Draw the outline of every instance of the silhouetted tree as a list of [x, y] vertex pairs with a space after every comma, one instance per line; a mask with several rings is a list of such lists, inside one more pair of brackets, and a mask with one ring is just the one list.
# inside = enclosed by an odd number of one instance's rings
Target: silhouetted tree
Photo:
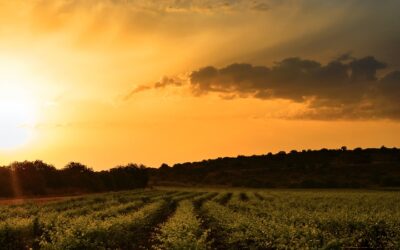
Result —
[[143, 166], [138, 166], [134, 164], [130, 164], [126, 166], [114, 168], [108, 171], [95, 172], [90, 168], [80, 163], [74, 162], [70, 163], [62, 169], [58, 170], [53, 166], [47, 164], [41, 161], [36, 161], [32, 162], [26, 161], [24, 162], [15, 162], [5, 167], [0, 167], [0, 196], [42, 195], [50, 193], [90, 192], [130, 189], [135, 188], [142, 188], [146, 186], [148, 182], [148, 170]]
[[226, 185], [256, 187], [363, 187], [390, 186], [400, 186], [400, 164], [400, 150], [395, 148], [365, 149], [357, 148], [351, 151], [344, 146], [339, 149], [304, 150], [300, 152], [293, 150], [288, 153], [282, 151], [276, 154], [268, 153], [264, 155], [245, 156], [241, 155], [235, 158], [228, 157], [196, 162], [179, 163], [170, 168], [162, 165], [158, 170], [151, 171], [151, 181], [153, 185]]

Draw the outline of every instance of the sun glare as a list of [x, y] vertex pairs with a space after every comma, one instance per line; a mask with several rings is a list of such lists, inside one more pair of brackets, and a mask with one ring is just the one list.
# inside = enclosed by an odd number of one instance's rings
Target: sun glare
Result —
[[33, 94], [30, 90], [33, 84], [29, 79], [29, 74], [25, 71], [20, 70], [16, 67], [11, 67], [9, 64], [9, 67], [4, 67], [0, 72], [1, 73], [0, 78], [0, 150], [8, 150], [17, 148], [27, 143], [32, 136], [33, 128], [37, 121], [37, 103], [34, 98]]
[[31, 101], [15, 98], [17, 99], [4, 99], [0, 100], [0, 117], [1, 121], [0, 126], [0, 149], [12, 149], [22, 145], [26, 143], [30, 138], [32, 132], [32, 128], [36, 121], [36, 111], [34, 105]]

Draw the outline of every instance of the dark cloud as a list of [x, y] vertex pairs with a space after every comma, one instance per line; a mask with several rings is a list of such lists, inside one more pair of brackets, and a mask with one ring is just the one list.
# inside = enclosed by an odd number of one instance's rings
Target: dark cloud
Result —
[[328, 119], [400, 119], [400, 71], [395, 71], [388, 73], [379, 79], [377, 75], [378, 71], [387, 68], [386, 63], [381, 62], [372, 56], [356, 59], [349, 52], [325, 64], [316, 61], [294, 57], [277, 62], [271, 67], [259, 66], [243, 63], [235, 63], [222, 68], [211, 66], [201, 68], [190, 73], [186, 79], [178, 78], [163, 78], [163, 80], [152, 85], [140, 86], [133, 90], [126, 99], [130, 98], [135, 93], [149, 89], [162, 88], [171, 85], [189, 87], [192, 93], [197, 96], [215, 93], [224, 99], [231, 99], [249, 97], [266, 100], [279, 99], [289, 100], [296, 103], [300, 103], [306, 106], [305, 111], [289, 118]]
[[270, 68], [263, 66], [254, 66], [250, 64], [233, 64], [223, 68], [217, 68], [210, 66], [195, 71], [190, 74], [190, 83], [194, 93], [203, 94], [214, 92], [229, 94], [231, 96], [249, 96], [261, 99], [284, 99], [307, 104], [307, 110], [298, 116], [314, 119], [378, 119], [382, 118], [395, 119], [400, 119], [400, 106], [397, 102], [400, 98], [400, 71], [393, 71], [379, 80], [377, 76], [378, 70], [385, 69], [387, 65], [370, 56], [359, 59], [353, 58], [350, 54], [346, 54], [324, 65], [316, 61], [303, 59], [295, 57], [285, 59], [276, 63]]
[[352, 72], [351, 76], [353, 81], [371, 81], [376, 80], [376, 74], [377, 70], [386, 68], [388, 66], [384, 63], [382, 63], [378, 61], [373, 57], [369, 56], [359, 60], [353, 60], [349, 65], [351, 69]]
[[352, 52], [349, 52], [345, 53], [339, 56], [336, 60], [336, 61], [340, 61], [343, 62], [356, 59], [356, 57], [355, 59], [352, 55]]

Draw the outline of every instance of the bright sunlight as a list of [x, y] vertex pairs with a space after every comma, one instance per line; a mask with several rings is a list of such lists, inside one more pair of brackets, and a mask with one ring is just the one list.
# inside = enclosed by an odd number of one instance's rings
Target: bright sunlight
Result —
[[4, 64], [0, 73], [0, 150], [9, 150], [17, 148], [27, 143], [32, 136], [33, 128], [37, 121], [37, 103], [31, 90], [32, 81], [28, 79], [31, 75], [19, 65], [12, 63], [8, 65]]
[[0, 128], [0, 149], [12, 149], [22, 145], [26, 143], [29, 139], [32, 133], [32, 127], [35, 123], [36, 119], [36, 111], [34, 105], [31, 101], [27, 100], [17, 99], [9, 99], [7, 100], [0, 100], [0, 117], [1, 121]]

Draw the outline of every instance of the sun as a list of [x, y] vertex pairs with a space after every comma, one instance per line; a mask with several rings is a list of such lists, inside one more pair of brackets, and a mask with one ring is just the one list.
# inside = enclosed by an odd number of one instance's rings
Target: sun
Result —
[[34, 74], [26, 60], [17, 60], [17, 57], [6, 57], [2, 56], [0, 59], [0, 151], [15, 149], [25, 145], [32, 138], [35, 126], [38, 121], [39, 101], [38, 97], [37, 88], [40, 87], [40, 82], [37, 77], [37, 74]]
[[0, 101], [0, 149], [12, 149], [23, 145], [28, 142], [32, 134], [33, 127], [36, 122], [36, 111], [34, 103], [30, 100], [25, 99], [21, 98], [2, 98]]

